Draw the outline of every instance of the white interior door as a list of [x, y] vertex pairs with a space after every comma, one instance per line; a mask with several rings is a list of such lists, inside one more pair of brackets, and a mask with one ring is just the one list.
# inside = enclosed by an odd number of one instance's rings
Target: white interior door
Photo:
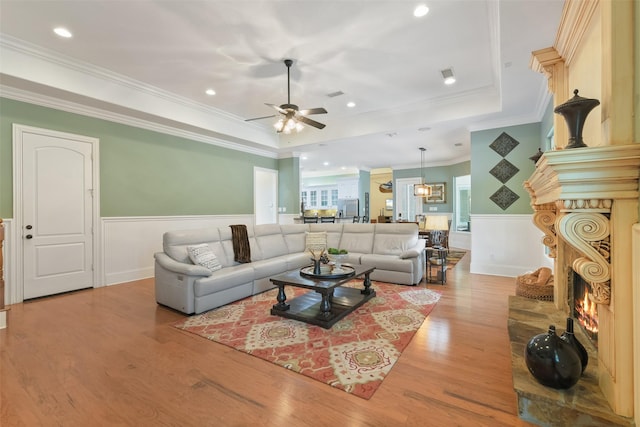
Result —
[[396, 180], [394, 187], [394, 193], [396, 196], [395, 206], [396, 216], [397, 219], [401, 213], [401, 219], [409, 221], [415, 221], [416, 214], [417, 215], [423, 214], [423, 206], [424, 200], [423, 198], [414, 196], [413, 184], [420, 184], [421, 182], [420, 178], [401, 178]]
[[19, 223], [22, 231], [22, 270], [24, 299], [32, 298], [85, 288], [94, 287], [93, 220], [94, 216], [93, 191], [93, 166], [92, 162], [93, 144], [81, 137], [33, 128], [24, 128], [18, 133], [20, 141], [16, 144], [21, 147], [22, 218]]
[[254, 198], [255, 220], [256, 224], [273, 224], [278, 223], [278, 213], [277, 209], [278, 203], [278, 172], [275, 170], [260, 168], [254, 168]]

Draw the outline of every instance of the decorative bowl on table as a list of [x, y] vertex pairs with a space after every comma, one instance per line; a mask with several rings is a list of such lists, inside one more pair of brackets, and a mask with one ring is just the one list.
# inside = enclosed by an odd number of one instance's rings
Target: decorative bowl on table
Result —
[[348, 257], [348, 254], [329, 254], [328, 256], [329, 260], [333, 262], [334, 266], [332, 271], [334, 274], [343, 272], [344, 270], [342, 268], [342, 263], [346, 261]]

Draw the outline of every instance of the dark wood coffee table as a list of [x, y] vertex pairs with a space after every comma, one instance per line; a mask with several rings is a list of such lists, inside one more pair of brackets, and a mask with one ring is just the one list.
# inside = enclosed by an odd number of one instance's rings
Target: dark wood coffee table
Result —
[[[354, 274], [348, 277], [337, 278], [310, 277], [301, 275], [300, 270], [292, 271], [269, 278], [278, 288], [277, 304], [272, 306], [271, 314], [301, 321], [323, 327], [327, 329], [332, 327], [335, 323], [356, 309], [376, 295], [375, 291], [371, 287], [370, 274], [376, 267], [347, 265], [355, 269]], [[288, 301], [285, 292], [285, 286], [290, 286], [309, 289], [312, 290]], [[363, 277], [363, 289], [359, 289], [340, 286], [356, 278]]]

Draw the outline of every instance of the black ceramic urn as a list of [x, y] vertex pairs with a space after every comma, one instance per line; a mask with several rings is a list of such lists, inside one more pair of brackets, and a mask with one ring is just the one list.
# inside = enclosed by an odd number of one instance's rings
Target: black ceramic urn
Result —
[[574, 331], [574, 324], [572, 318], [567, 318], [566, 331], [559, 337], [563, 340], [573, 346], [577, 353], [581, 361], [582, 373], [583, 373], [587, 366], [588, 362], [588, 352], [575, 336]]
[[582, 372], [582, 366], [580, 358], [577, 352], [572, 345], [560, 338], [556, 333], [554, 325], [550, 325], [547, 333], [534, 336], [526, 346], [524, 355], [527, 367], [532, 375], [543, 385], [558, 389], [566, 389], [575, 385], [581, 376]]
[[601, 103], [596, 99], [591, 99], [578, 96], [578, 88], [574, 92], [574, 97], [554, 109], [554, 112], [563, 116], [567, 124], [570, 135], [568, 144], [565, 148], [569, 149], [576, 148], [587, 147], [582, 138], [582, 133], [585, 121], [587, 116], [591, 110]]

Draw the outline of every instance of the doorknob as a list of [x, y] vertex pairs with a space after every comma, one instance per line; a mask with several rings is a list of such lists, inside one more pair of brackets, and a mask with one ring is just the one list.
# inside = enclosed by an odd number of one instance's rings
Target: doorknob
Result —
[[26, 227], [24, 227], [28, 230], [31, 230], [33, 228], [32, 225], [26, 225]]
[[32, 239], [33, 236], [30, 234], [29, 234], [24, 237], [27, 239]]

